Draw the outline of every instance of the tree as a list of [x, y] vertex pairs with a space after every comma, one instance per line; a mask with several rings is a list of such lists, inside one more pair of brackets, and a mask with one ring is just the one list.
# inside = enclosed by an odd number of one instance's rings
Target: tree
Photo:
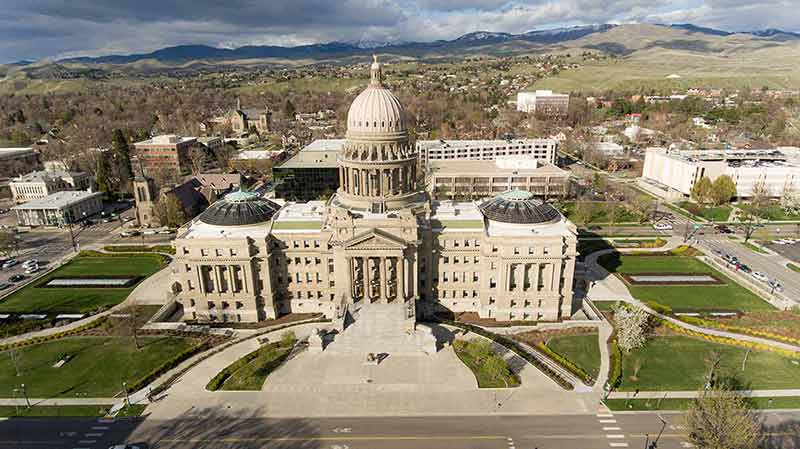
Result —
[[794, 188], [792, 183], [787, 183], [784, 188], [781, 198], [781, 207], [787, 214], [794, 215], [800, 214], [800, 193]]
[[287, 98], [284, 104], [283, 108], [283, 112], [286, 118], [291, 120], [295, 118], [296, 111], [295, 107], [291, 100]]
[[691, 190], [691, 198], [698, 203], [703, 204], [708, 203], [712, 196], [712, 191], [713, 189], [711, 180], [707, 177], [703, 176], [695, 183]]
[[95, 176], [98, 188], [99, 191], [104, 193], [105, 197], [108, 198], [112, 191], [109, 178], [108, 167], [107, 161], [103, 154], [97, 155], [97, 160]]
[[698, 396], [693, 402], [684, 418], [691, 442], [697, 447], [707, 449], [755, 449], [759, 447], [762, 441], [761, 424], [751, 409], [746, 399], [723, 382], [708, 389], [700, 391]]
[[750, 204], [754, 210], [761, 214], [763, 214], [765, 208], [768, 204], [771, 193], [768, 187], [762, 178], [753, 185], [750, 202]]
[[730, 202], [731, 198], [735, 196], [737, 192], [735, 183], [733, 181], [728, 175], [721, 175], [712, 182], [711, 196], [715, 206], [718, 206]]
[[193, 146], [190, 150], [187, 155], [191, 164], [192, 169], [192, 173], [196, 175], [202, 172], [205, 164], [206, 155], [204, 150], [198, 146]]
[[654, 200], [649, 195], [643, 194], [638, 194], [640, 195], [635, 195], [627, 202], [631, 208], [639, 217], [640, 224], [646, 222], [649, 216], [654, 204]]
[[186, 222], [185, 213], [183, 208], [174, 194], [167, 194], [154, 206], [153, 211], [154, 216], [157, 217], [161, 226], [166, 226], [172, 228], [176, 228], [182, 225]]
[[644, 346], [646, 339], [646, 334], [650, 316], [644, 309], [630, 305], [619, 304], [613, 309], [617, 332], [618, 332], [618, 346], [627, 353], [634, 349]]
[[112, 137], [112, 149], [117, 167], [117, 171], [121, 185], [127, 185], [132, 178], [132, 169], [129, 146], [126, 138], [121, 129], [114, 129]]
[[752, 206], [742, 208], [739, 219], [742, 224], [743, 230], [744, 232], [745, 242], [748, 242], [757, 228], [760, 226], [761, 221], [761, 217], [758, 213], [753, 210]]
[[591, 220], [593, 214], [593, 210], [592, 203], [588, 201], [584, 200], [579, 200], [575, 202], [574, 218], [576, 223], [581, 227], [585, 228]]
[[608, 198], [604, 204], [606, 215], [607, 221], [609, 225], [610, 231], [613, 233], [620, 216], [620, 207], [617, 202], [612, 200], [609, 202]]
[[0, 231], [0, 255], [7, 257], [11, 256], [18, 251], [19, 247], [19, 241], [16, 236], [13, 232], [5, 231]]

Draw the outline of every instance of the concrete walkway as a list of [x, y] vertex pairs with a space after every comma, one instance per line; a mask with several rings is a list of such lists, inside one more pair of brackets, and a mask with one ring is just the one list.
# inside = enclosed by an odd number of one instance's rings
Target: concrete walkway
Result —
[[[699, 391], [641, 391], [637, 394], [634, 392], [613, 392], [609, 394], [609, 399], [652, 399], [675, 398], [694, 398], [698, 396]], [[739, 394], [749, 397], [764, 397], [768, 398], [775, 397], [800, 397], [800, 389], [790, 389], [786, 390], [746, 390], [738, 391]]]
[[597, 261], [600, 256], [616, 252], [624, 253], [633, 251], [660, 252], [670, 250], [682, 244], [682, 239], [672, 237], [664, 247], [649, 249], [607, 249], [594, 252], [585, 258], [585, 265], [594, 283], [587, 293], [587, 299], [618, 300], [634, 304], [655, 316], [688, 330], [705, 334], [765, 345], [775, 348], [800, 353], [800, 346], [790, 344], [753, 336], [696, 326], [657, 312], [631, 295], [623, 281], [600, 266]]
[[[109, 309], [62, 326], [58, 326], [0, 339], [0, 345], [22, 342], [31, 339], [57, 334], [75, 329], [122, 310], [137, 301], [138, 304], [162, 304], [166, 302], [166, 290], [167, 284], [165, 281], [169, 278], [172, 264], [168, 264], [164, 268], [145, 279], [138, 284], [125, 300]], [[158, 292], [162, 292], [160, 302], [157, 302]]]

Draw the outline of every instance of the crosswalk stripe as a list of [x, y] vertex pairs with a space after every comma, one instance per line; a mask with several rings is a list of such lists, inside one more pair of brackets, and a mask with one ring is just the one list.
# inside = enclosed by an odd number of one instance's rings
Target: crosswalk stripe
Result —
[[625, 438], [624, 434], [608, 434], [606, 435], [607, 439], [620, 439]]
[[622, 429], [619, 427], [603, 427], [603, 431], [618, 431]]
[[611, 442], [610, 444], [609, 442], [610, 447], [628, 447], [628, 443]]

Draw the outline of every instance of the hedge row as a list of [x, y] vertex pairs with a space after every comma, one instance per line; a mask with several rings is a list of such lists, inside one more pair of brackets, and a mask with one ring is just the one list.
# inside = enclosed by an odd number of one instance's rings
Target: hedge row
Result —
[[441, 323], [464, 329], [487, 338], [511, 350], [534, 366], [566, 390], [571, 390], [575, 387], [560, 374], [526, 351], [515, 341], [507, 337], [489, 332], [480, 327], [468, 324], [447, 320], [439, 320]]
[[709, 327], [731, 332], [744, 334], [783, 342], [800, 346], [800, 339], [765, 331], [762, 331], [745, 327], [728, 325], [711, 320], [707, 320], [699, 317], [689, 316], [677, 316], [676, 318], [684, 322], [701, 327]]
[[210, 348], [211, 347], [211, 343], [210, 339], [207, 339], [202, 342], [192, 347], [187, 349], [171, 358], [158, 367], [155, 368], [142, 378], [129, 387], [131, 391], [137, 391], [143, 388], [150, 383], [155, 380], [166, 372], [176, 367], [182, 362], [198, 353]]
[[610, 371], [607, 383], [611, 389], [617, 388], [622, 383], [622, 352], [618, 344], [617, 339], [616, 330], [609, 340], [610, 367], [609, 368]]
[[724, 344], [752, 349], [772, 352], [785, 357], [796, 359], [800, 359], [800, 353], [794, 351], [777, 348], [769, 345], [740, 340], [734, 338], [715, 336], [687, 329], [672, 322], [654, 317], [667, 327], [676, 332], [704, 339], [715, 343]]
[[108, 245], [103, 247], [104, 251], [115, 253], [121, 253], [130, 252], [141, 253], [160, 252], [164, 253], [175, 254], [175, 249], [169, 245], [155, 245], [151, 246], [139, 245]]
[[[276, 349], [281, 346], [281, 342], [274, 342], [260, 347], [229, 365], [221, 371], [207, 384], [206, 389], [213, 391], [219, 390], [223, 385], [234, 373], [248, 364], [260, 355], [262, 351], [270, 349]], [[281, 359], [281, 364], [285, 358], [285, 357]]]
[[545, 344], [541, 342], [535, 346], [546, 355], [582, 380], [584, 384], [589, 386], [593, 385], [595, 381], [594, 377], [570, 360], [554, 351]]
[[[121, 258], [130, 257], [130, 255], [125, 253], [105, 253], [93, 250], [81, 250], [78, 256], [87, 257], [110, 258]], [[163, 266], [170, 262], [171, 259], [167, 256], [162, 254], [147, 252], [136, 256], [149, 256], [154, 258], [158, 258]]]
[[70, 330], [44, 336], [36, 337], [3, 345], [0, 345], [0, 352], [4, 351], [42, 343], [54, 340], [79, 334], [87, 330], [95, 328], [103, 324], [108, 318], [104, 316], [98, 319]]

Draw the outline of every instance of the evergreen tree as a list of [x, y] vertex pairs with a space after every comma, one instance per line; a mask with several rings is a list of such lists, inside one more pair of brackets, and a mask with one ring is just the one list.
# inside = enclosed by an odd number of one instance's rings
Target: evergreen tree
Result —
[[106, 198], [110, 197], [112, 191], [109, 178], [109, 172], [106, 160], [103, 155], [99, 155], [97, 159], [96, 180], [98, 186], [98, 190], [104, 193]]
[[295, 107], [291, 101], [288, 97], [284, 105], [283, 112], [286, 117], [290, 119], [294, 118], [296, 112]]
[[126, 138], [121, 129], [116, 129], [113, 131], [112, 142], [112, 148], [118, 168], [119, 175], [121, 184], [125, 184], [131, 180], [132, 176], [132, 168], [130, 156], [130, 149]]

